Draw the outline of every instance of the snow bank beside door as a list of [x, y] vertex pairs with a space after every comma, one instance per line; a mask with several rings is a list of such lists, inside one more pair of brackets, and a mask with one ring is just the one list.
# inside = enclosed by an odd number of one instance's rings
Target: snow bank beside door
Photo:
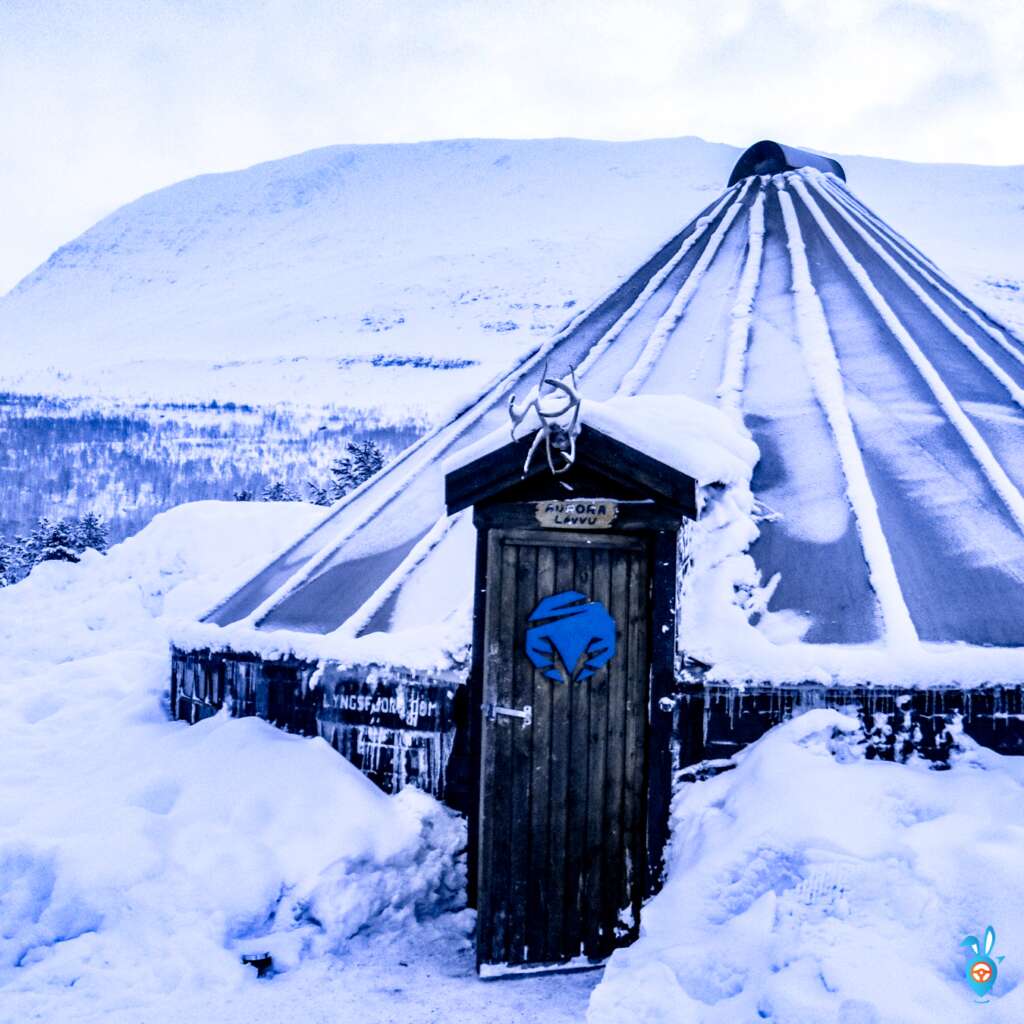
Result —
[[[821, 709], [779, 726], [736, 758], [740, 766], [709, 781], [682, 787], [675, 801], [667, 885], [644, 910], [642, 938], [631, 948], [616, 952], [590, 1004], [588, 1024], [732, 1024], [762, 1020], [785, 1024], [956, 1024], [976, 1015], [996, 1024], [1024, 1021], [1024, 990], [1019, 989], [1024, 958], [1024, 763], [965, 743], [965, 750], [949, 772], [930, 771], [925, 762], [903, 765], [864, 760], [855, 720]], [[988, 1006], [978, 1007], [964, 977], [965, 958], [959, 941], [991, 924], [997, 932], [997, 953], [1006, 956]]]
[[261, 721], [217, 716], [191, 728], [168, 721], [163, 703], [168, 677], [167, 631], [170, 614], [197, 613], [235, 577], [249, 573], [251, 557], [297, 532], [310, 509], [203, 502], [164, 513], [135, 538], [80, 565], [43, 564], [24, 582], [0, 592], [0, 1005], [10, 998], [46, 1019], [67, 1020], [91, 1006], [124, 1011], [160, 993], [210, 990], [213, 998], [254, 982], [255, 973], [238, 962], [241, 952], [271, 950], [279, 966], [339, 948], [357, 931], [398, 926], [460, 905], [462, 823], [422, 793], [386, 797], [322, 741], [286, 735]]

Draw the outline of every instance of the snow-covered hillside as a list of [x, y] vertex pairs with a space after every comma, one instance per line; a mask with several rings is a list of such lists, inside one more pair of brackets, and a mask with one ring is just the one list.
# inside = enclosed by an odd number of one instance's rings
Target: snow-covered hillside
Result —
[[[738, 149], [684, 138], [639, 142], [465, 140], [404, 145], [330, 147], [238, 172], [195, 178], [131, 202], [61, 249], [0, 301], [0, 389], [162, 401], [323, 402], [434, 417], [605, 290], [721, 193]], [[1011, 324], [1024, 325], [1023, 168], [921, 165], [842, 156], [852, 189]]]

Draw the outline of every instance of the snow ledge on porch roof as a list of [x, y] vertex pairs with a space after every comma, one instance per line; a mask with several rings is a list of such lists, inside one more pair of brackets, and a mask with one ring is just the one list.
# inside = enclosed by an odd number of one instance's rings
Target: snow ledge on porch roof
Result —
[[[579, 424], [587, 425], [694, 479], [699, 484], [748, 485], [760, 453], [746, 431], [736, 426], [734, 420], [717, 408], [683, 395], [649, 395], [617, 396], [602, 402], [584, 399], [580, 403]], [[495, 430], [475, 443], [460, 449], [441, 464], [446, 475], [508, 445], [512, 439], [509, 426]], [[531, 407], [528, 416], [516, 429], [516, 437], [529, 436], [541, 426], [535, 407]], [[564, 397], [560, 395], [546, 400], [557, 406], [564, 405]], [[526, 397], [532, 401], [536, 393]]]

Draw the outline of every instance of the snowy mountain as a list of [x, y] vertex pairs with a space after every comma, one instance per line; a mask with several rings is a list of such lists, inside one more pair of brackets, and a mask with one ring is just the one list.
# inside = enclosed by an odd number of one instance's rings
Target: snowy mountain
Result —
[[[438, 417], [451, 400], [489, 379], [525, 349], [548, 335], [578, 307], [610, 287], [720, 192], [740, 151], [731, 147], [686, 138], [637, 142], [463, 140], [403, 145], [330, 147], [240, 171], [191, 179], [129, 203], [56, 252], [0, 301], [0, 390], [161, 401], [309, 402]], [[916, 164], [840, 155], [854, 191], [1012, 326], [1024, 325], [1024, 247], [1012, 225], [1023, 217], [1024, 168]]]

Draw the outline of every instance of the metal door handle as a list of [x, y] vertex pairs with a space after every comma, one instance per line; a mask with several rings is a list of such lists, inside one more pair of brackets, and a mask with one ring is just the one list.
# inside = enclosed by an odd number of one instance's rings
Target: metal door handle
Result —
[[532, 705], [525, 705], [521, 710], [518, 709], [492, 704], [486, 706], [487, 717], [489, 721], [495, 721], [498, 716], [502, 716], [521, 719], [524, 728], [532, 724]]

